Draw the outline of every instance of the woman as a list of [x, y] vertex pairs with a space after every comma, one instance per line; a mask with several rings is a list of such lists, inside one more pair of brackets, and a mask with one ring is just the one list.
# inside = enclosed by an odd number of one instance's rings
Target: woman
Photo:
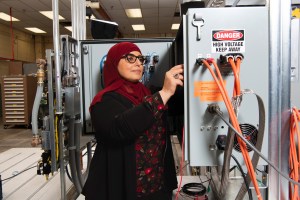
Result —
[[90, 108], [92, 123], [94, 127], [97, 146], [94, 155], [92, 159], [88, 177], [82, 192], [85, 196], [87, 200], [162, 200], [167, 200], [172, 199], [172, 192], [177, 186], [177, 182], [173, 157], [170, 140], [166, 133], [165, 124], [163, 114], [167, 109], [166, 103], [175, 92], [177, 85], [183, 86], [183, 66], [179, 65], [175, 66], [166, 73], [163, 87], [159, 92], [152, 94], [140, 81], [143, 74], [143, 65], [145, 60], [141, 53], [140, 49], [134, 44], [129, 42], [122, 42], [115, 45], [109, 50], [103, 71], [105, 88], [96, 95], [91, 104]]

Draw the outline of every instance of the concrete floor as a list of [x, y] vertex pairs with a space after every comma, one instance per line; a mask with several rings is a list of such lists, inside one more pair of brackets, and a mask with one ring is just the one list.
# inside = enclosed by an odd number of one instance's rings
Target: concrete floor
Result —
[[[1, 117], [0, 119], [0, 153], [2, 153], [10, 149], [15, 148], [34, 148], [31, 146], [32, 134], [30, 127], [29, 129], [24, 126], [17, 125], [13, 126], [14, 125], [8, 126], [5, 130], [2, 121]], [[177, 137], [172, 137], [173, 148], [173, 152], [175, 160], [175, 164], [178, 168], [180, 163], [181, 157], [181, 150]], [[78, 200], [83, 200], [84, 196], [80, 195], [77, 199]], [[183, 175], [187, 175], [186, 167], [183, 171]], [[39, 149], [41, 148], [39, 145], [38, 147], [34, 147]]]
[[15, 125], [16, 126], [11, 125], [4, 129], [2, 121], [2, 119], [0, 119], [0, 153], [12, 148], [19, 148], [17, 147], [24, 148], [32, 148], [31, 144], [32, 134], [31, 129], [25, 128], [25, 126]]

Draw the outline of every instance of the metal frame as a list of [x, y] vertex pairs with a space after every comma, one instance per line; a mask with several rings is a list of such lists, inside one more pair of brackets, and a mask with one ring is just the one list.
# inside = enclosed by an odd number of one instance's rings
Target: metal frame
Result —
[[[269, 8], [270, 22], [270, 100], [269, 125], [270, 123], [269, 132], [270, 136], [269, 145], [269, 159], [284, 173], [288, 174], [289, 172], [288, 160], [289, 154], [289, 135], [290, 103], [290, 59], [291, 43], [290, 39], [291, 7], [291, 0], [270, 0], [266, 3]], [[289, 197], [288, 181], [280, 176], [274, 169], [270, 168], [269, 173], [269, 199], [288, 199]], [[279, 97], [277, 98], [271, 98], [273, 97]]]

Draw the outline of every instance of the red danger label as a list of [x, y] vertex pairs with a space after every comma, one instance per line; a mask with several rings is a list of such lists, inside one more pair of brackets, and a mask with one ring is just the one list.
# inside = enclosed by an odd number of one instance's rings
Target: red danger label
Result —
[[221, 54], [228, 53], [244, 53], [245, 51], [245, 42], [246, 44], [245, 37], [245, 30], [238, 29], [231, 29], [233, 30], [228, 29], [222, 30], [212, 30], [212, 32], [211, 39], [212, 37], [211, 46], [211, 53], [223, 53]]
[[220, 31], [213, 31], [213, 41], [228, 41], [239, 40], [243, 40], [244, 34], [243, 35], [244, 31], [242, 30], [224, 30]]

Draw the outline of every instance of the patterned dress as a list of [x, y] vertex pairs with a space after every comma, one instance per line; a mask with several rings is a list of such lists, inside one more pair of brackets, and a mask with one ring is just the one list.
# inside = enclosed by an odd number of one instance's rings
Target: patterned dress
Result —
[[164, 183], [163, 179], [164, 169], [164, 164], [163, 162], [165, 154], [166, 142], [166, 129], [164, 126], [162, 118], [161, 119], [163, 112], [167, 109], [157, 94], [152, 96], [148, 96], [144, 98], [144, 101], [148, 103], [150, 109], [151, 109], [156, 121], [150, 129], [146, 131], [143, 135], [138, 138], [135, 145], [136, 155], [136, 165], [137, 187], [137, 197], [140, 197], [155, 193], [163, 189]]

